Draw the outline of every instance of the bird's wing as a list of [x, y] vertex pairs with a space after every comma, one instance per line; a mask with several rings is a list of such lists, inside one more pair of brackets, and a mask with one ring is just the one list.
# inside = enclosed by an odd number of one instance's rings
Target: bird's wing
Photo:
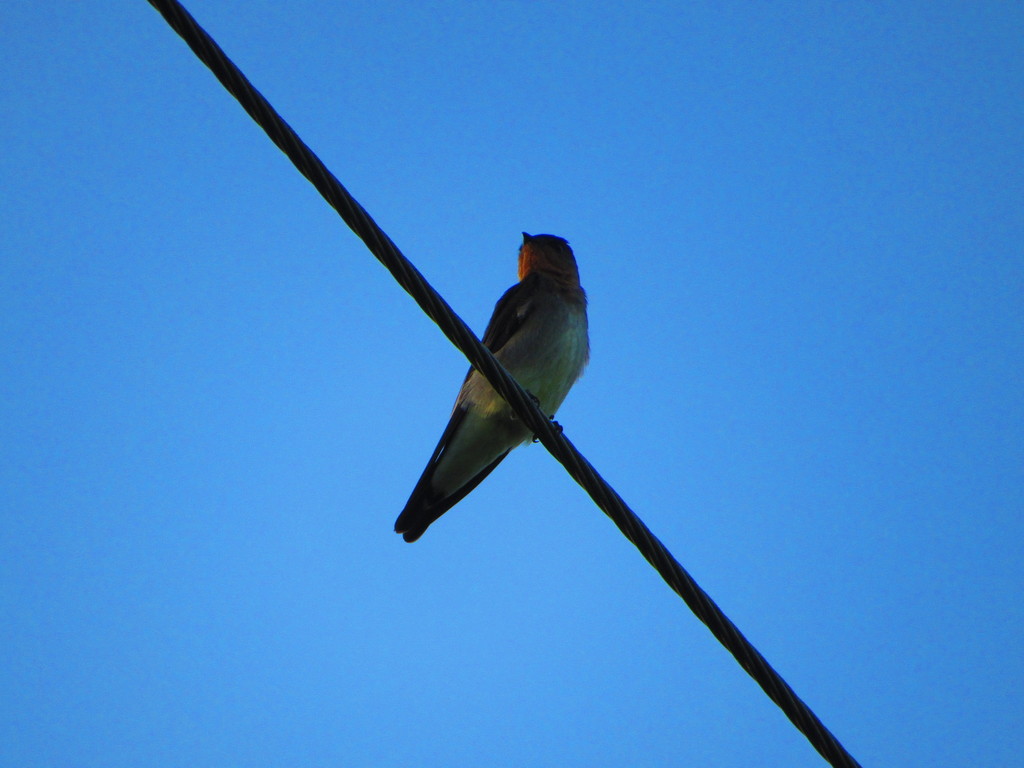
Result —
[[[405, 507], [396, 521], [395, 531], [403, 534], [406, 541], [414, 541], [437, 519], [474, 489], [507, 456], [507, 450], [457, 489], [445, 496], [437, 497], [432, 485], [434, 473], [446, 450], [454, 439], [467, 414], [466, 406], [457, 401], [450, 420]], [[521, 327], [530, 312], [531, 304], [530, 296], [536, 289], [540, 276], [534, 273], [507, 290], [496, 304], [482, 340], [492, 353], [497, 353]], [[467, 382], [473, 371], [471, 367], [466, 377]]]
[[533, 303], [530, 298], [537, 288], [542, 276], [538, 273], [532, 273], [507, 290], [497, 303], [483, 335], [482, 342], [492, 353], [497, 353], [520, 328], [529, 314]]
[[467, 413], [466, 407], [456, 405], [451, 418], [438, 443], [427, 465], [413, 490], [407, 503], [395, 523], [395, 531], [402, 534], [405, 541], [412, 542], [418, 539], [431, 524], [479, 485], [507, 455], [509, 451], [503, 453], [457, 489], [447, 495], [439, 496], [432, 486], [434, 474], [440, 461], [464, 420]]

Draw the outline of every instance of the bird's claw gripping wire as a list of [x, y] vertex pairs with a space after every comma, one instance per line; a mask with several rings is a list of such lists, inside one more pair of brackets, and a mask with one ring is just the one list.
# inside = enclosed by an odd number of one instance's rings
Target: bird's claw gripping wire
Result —
[[[553, 428], [560, 434], [563, 432], [563, 428], [558, 422], [554, 421], [554, 417], [553, 415], [548, 418], [552, 423]], [[540, 442], [540, 439], [535, 434], [531, 442], [536, 443]]]
[[[554, 414], [547, 416], [552, 423], [553, 428], [560, 434], [564, 431], [559, 423], [554, 420]], [[536, 405], [540, 407], [539, 399], [534, 395], [527, 391], [527, 393]], [[532, 439], [533, 444], [541, 441], [538, 436], [534, 435]]]

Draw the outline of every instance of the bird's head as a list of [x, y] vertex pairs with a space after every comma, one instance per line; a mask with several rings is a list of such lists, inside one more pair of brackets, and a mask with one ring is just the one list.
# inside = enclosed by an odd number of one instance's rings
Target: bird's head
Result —
[[554, 278], [567, 287], [575, 288], [579, 287], [579, 278], [578, 269], [572, 249], [564, 238], [547, 234], [533, 235], [523, 232], [523, 242], [519, 252], [518, 276], [521, 281], [533, 271], [540, 271]]

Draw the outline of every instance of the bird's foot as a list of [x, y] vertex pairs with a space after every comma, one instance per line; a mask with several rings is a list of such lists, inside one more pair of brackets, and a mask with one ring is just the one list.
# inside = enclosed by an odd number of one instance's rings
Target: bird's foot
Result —
[[[552, 426], [559, 435], [563, 432], [563, 428], [561, 426], [558, 422], [554, 421], [554, 417], [553, 415], [548, 418], [552, 421]], [[532, 442], [536, 443], [540, 442], [539, 438], [535, 435], [533, 438]]]

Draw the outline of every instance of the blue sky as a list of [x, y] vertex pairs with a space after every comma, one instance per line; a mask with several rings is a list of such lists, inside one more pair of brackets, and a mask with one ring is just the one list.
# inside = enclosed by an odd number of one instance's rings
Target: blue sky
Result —
[[[1024, 749], [1022, 559], [1024, 492], [1024, 55], [1021, 7], [1010, 3], [282, 3], [192, 0], [190, 10], [469, 324], [481, 333], [496, 299], [513, 282], [520, 231], [557, 233], [572, 241], [590, 300], [592, 363], [558, 414], [565, 431], [863, 765], [1012, 765]], [[19, 1], [3, 4], [0, 305], [0, 764], [24, 766], [504, 766], [823, 765], [820, 758], [540, 445], [522, 448], [413, 546], [390, 531], [444, 424], [467, 364], [144, 1], [48, 6]]]

